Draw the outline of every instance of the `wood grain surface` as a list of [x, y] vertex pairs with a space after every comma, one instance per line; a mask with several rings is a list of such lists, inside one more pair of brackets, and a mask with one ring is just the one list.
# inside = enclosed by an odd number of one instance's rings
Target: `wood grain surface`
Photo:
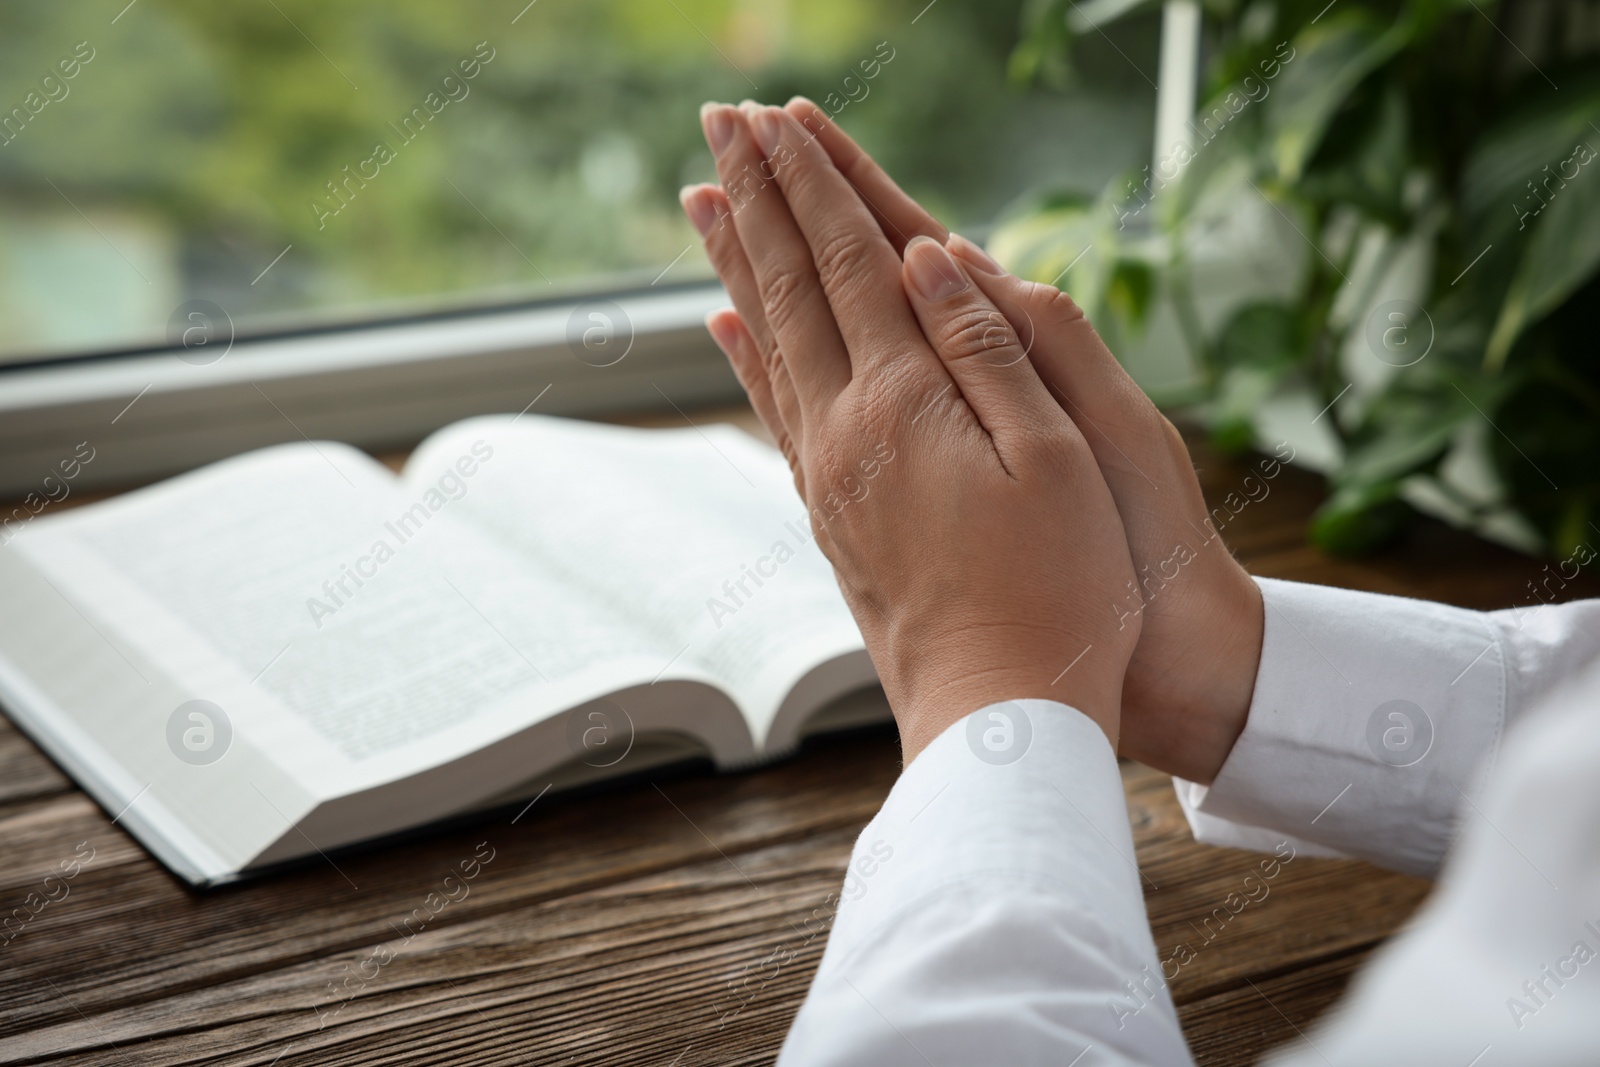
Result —
[[[167, 873], [11, 726], [0, 721], [0, 914], [22, 905], [61, 861], [93, 852], [63, 898], [47, 904], [0, 947], [0, 1064], [271, 1065], [768, 1064], [804, 994], [825, 942], [828, 896], [837, 890], [852, 841], [899, 773], [898, 743], [887, 730], [821, 740], [780, 765], [749, 774], [684, 773], [574, 798], [548, 797], [515, 823], [506, 811], [404, 841], [337, 855], [260, 881], [198, 894]], [[1426, 883], [1354, 862], [1295, 857], [1270, 882], [1270, 894], [1221, 923], [1213, 916], [1261, 857], [1193, 843], [1166, 776], [1130, 762], [1122, 766], [1149, 914], [1163, 959], [1186, 943], [1194, 954], [1170, 985], [1198, 1061], [1210, 1067], [1252, 1064], [1263, 1051], [1300, 1037], [1378, 944], [1405, 922], [1429, 891]], [[1319, 478], [1287, 468], [1224, 529], [1226, 541], [1255, 574], [1432, 598], [1479, 609], [1527, 603], [1541, 564], [1428, 522], [1394, 550], [1361, 561], [1332, 560], [1305, 545], [1304, 524], [1324, 492]], [[458, 863], [488, 854], [468, 892], [422, 925], [406, 922]], [[1250, 465], [1196, 447], [1197, 468], [1213, 504], [1240, 490]], [[694, 421], [752, 423], [746, 408], [693, 414]], [[677, 414], [632, 423], [685, 424]], [[1595, 595], [1594, 586], [1571, 586], [1566, 595]]]

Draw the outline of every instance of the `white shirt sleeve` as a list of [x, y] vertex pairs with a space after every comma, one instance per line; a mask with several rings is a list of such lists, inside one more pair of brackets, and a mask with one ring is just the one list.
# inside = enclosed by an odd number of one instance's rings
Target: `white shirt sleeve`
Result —
[[1464, 812], [1480, 797], [1494, 769], [1504, 731], [1600, 651], [1600, 600], [1483, 614], [1423, 601], [1259, 578], [1266, 610], [1262, 655], [1247, 725], [1210, 788], [1175, 778], [1178, 796], [1198, 840], [1264, 851], [1286, 837], [1308, 854], [1358, 856], [1393, 869], [1433, 877]]
[[1177, 780], [1178, 796], [1199, 840], [1262, 850], [1289, 833], [1325, 851], [1362, 857], [1401, 870], [1433, 875], [1448, 850], [1438, 889], [1407, 929], [1384, 947], [1328, 1022], [1270, 1059], [1281, 1067], [1352, 1067], [1383, 1062], [1435, 1067], [1600, 1063], [1600, 850], [1600, 671], [1585, 668], [1600, 656], [1600, 600], [1478, 614], [1411, 600], [1259, 579], [1267, 609], [1262, 658], [1247, 726], [1211, 788]]
[[1051, 1063], [1063, 1067], [1193, 1064], [1161, 975], [1143, 901], [1122, 784], [1114, 754], [1100, 728], [1072, 707], [1026, 699], [988, 707], [947, 729], [906, 768], [880, 812], [856, 841], [824, 959], [779, 1058], [784, 1067], [861, 1064], [883, 1067], [965, 1063]]
[[1363, 1067], [1381, 1062], [1427, 1067], [1567, 1066], [1600, 1064], [1600, 837], [1600, 672], [1591, 671], [1575, 681], [1569, 673], [1564, 691], [1512, 732], [1499, 770], [1483, 796], [1464, 806], [1462, 830], [1433, 895], [1407, 928], [1380, 950], [1328, 1022], [1268, 1061], [1281, 1067]]
[[[1410, 928], [1382, 951], [1333, 1022], [1284, 1052], [1286, 1067], [1403, 1063], [1447, 1067], [1600, 1063], [1600, 808], [1600, 672], [1571, 689], [1572, 678], [1600, 652], [1600, 601], [1484, 614], [1402, 599], [1262, 579], [1267, 611], [1261, 664], [1247, 726], [1211, 788], [1178, 781], [1179, 797], [1200, 840], [1267, 849], [1288, 837], [1299, 852], [1361, 856], [1399, 869], [1432, 874], [1460, 828], [1466, 831], [1438, 890]], [[1151, 941], [1116, 759], [1097, 725], [1064, 704], [1029, 700], [992, 705], [949, 728], [909, 765], [853, 850], [829, 945], [779, 1059], [786, 1066], [1049, 1063], [1071, 1067], [1192, 1065]], [[1532, 716], [1501, 761], [1501, 735], [1567, 683], [1554, 711]]]

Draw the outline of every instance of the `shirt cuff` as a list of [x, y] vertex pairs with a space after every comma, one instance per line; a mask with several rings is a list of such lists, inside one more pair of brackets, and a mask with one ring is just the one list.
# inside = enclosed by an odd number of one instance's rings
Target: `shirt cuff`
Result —
[[1210, 788], [1175, 778], [1177, 794], [1198, 840], [1257, 849], [1288, 837], [1311, 854], [1359, 857], [1406, 873], [1433, 876], [1456, 830], [1458, 811], [1482, 789], [1506, 723], [1507, 653], [1505, 629], [1482, 613], [1416, 600], [1258, 577], [1265, 606], [1265, 626], [1259, 671], [1246, 725]]
[[[854, 846], [823, 961], [784, 1050], [783, 1063], [900, 1062], [898, 1052], [917, 1062], [906, 1043], [934, 1042], [954, 1062], [980, 1062], [1002, 1052], [1030, 1059], [1043, 1049], [1081, 1051], [1086, 1040], [1140, 1063], [1189, 1063], [1180, 1029], [1160, 972], [1145, 909], [1117, 757], [1099, 726], [1076, 710], [1047, 700], [1019, 700], [988, 706], [948, 728], [911, 762]], [[986, 984], [1009, 988], [1011, 1000], [997, 1004]], [[881, 1048], [856, 1031], [858, 1024], [886, 1042]]]

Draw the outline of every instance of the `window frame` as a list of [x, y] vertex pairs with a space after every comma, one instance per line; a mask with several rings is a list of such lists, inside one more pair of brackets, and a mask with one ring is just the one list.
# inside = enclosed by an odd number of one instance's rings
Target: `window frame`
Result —
[[[61, 478], [57, 468], [86, 442], [95, 456], [72, 478], [72, 489], [117, 487], [146, 482], [257, 448], [296, 440], [337, 440], [375, 451], [408, 447], [447, 423], [476, 415], [525, 411], [575, 416], [703, 406], [742, 396], [736, 379], [704, 327], [705, 314], [730, 303], [716, 282], [691, 282], [632, 289], [596, 291], [493, 307], [384, 318], [347, 325], [236, 338], [219, 360], [203, 366], [182, 360], [182, 347], [143, 348], [0, 367], [0, 497], [47, 492], [46, 477]], [[631, 325], [631, 346], [617, 363], [601, 367], [582, 361], [568, 342], [569, 320], [587, 321], [587, 309], [603, 301], [620, 306]]]

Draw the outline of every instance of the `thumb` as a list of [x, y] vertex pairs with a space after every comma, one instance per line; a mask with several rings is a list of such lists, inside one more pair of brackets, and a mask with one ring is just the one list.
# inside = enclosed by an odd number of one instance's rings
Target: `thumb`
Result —
[[[1073, 299], [1053, 286], [1026, 281], [1008, 273], [972, 243], [954, 235], [948, 243], [975, 283], [1022, 335], [1028, 356], [1050, 395], [1082, 433], [1123, 515], [1134, 557], [1170, 550], [1172, 535], [1211, 521], [1182, 435], [1122, 368]], [[1214, 541], [1225, 555], [1221, 540]]]
[[907, 244], [902, 268], [906, 294], [927, 340], [981, 424], [1002, 452], [1042, 424], [1061, 419], [1061, 408], [1049, 396], [1009, 320], [938, 241], [920, 235]]
[[1123, 438], [1148, 434], [1167, 421], [1111, 353], [1080, 308], [1067, 294], [1051, 285], [1027, 281], [1009, 273], [971, 241], [953, 234], [946, 246], [968, 269], [973, 280], [1022, 335], [1029, 357], [1052, 396], [1079, 425], [1105, 467], [1115, 457], [1099, 455], [1111, 444], [1108, 434]]

